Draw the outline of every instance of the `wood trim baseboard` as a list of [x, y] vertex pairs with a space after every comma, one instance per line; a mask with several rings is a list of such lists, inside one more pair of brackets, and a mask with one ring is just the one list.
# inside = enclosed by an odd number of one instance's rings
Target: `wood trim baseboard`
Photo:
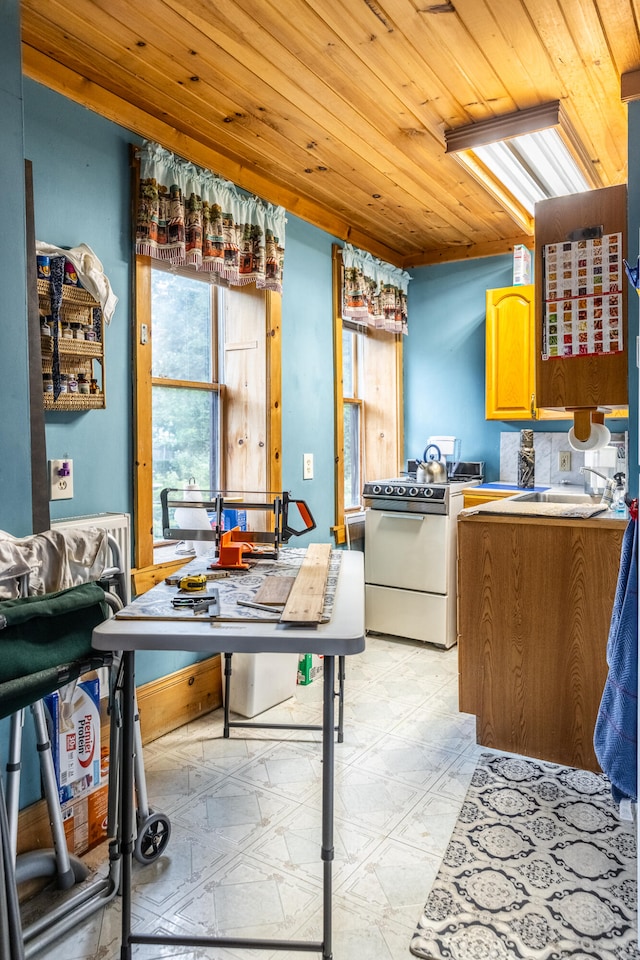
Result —
[[137, 688], [137, 696], [143, 745], [199, 717], [208, 713], [222, 705], [221, 662], [220, 653]]
[[[137, 693], [143, 745], [181, 726], [222, 706], [222, 679], [220, 654], [218, 654], [139, 687]], [[52, 842], [48, 811], [46, 801], [42, 799], [21, 810], [18, 819], [18, 853], [52, 847]], [[101, 740], [105, 742], [105, 732], [103, 728]]]

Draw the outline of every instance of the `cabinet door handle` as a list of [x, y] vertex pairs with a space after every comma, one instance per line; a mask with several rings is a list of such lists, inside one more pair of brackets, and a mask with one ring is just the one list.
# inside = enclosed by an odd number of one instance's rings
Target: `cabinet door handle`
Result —
[[535, 395], [535, 394], [532, 393], [531, 398], [531, 404], [530, 409], [531, 415], [531, 419], [536, 419]]

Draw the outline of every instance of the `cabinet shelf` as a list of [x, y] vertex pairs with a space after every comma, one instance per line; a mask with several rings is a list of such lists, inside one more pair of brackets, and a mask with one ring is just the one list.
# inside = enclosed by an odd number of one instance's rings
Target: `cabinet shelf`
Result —
[[[76, 411], [105, 408], [104, 325], [101, 314], [99, 320], [94, 318], [94, 310], [101, 305], [85, 289], [65, 284], [62, 288], [60, 312], [60, 322], [63, 326], [67, 324], [77, 324], [80, 328], [91, 329], [96, 335], [96, 340], [75, 339], [61, 336], [61, 330], [58, 331], [58, 353], [61, 374], [76, 376], [83, 373], [87, 380], [98, 379], [102, 388], [98, 394], [61, 393], [56, 401], [52, 393], [43, 392], [43, 408], [48, 411]], [[51, 320], [50, 281], [38, 277], [37, 284], [40, 317]], [[47, 375], [52, 372], [54, 341], [53, 335], [41, 335], [42, 372]], [[94, 364], [99, 364], [99, 373], [95, 368]]]
[[96, 395], [60, 394], [57, 400], [54, 399], [52, 394], [44, 394], [44, 409], [48, 411], [76, 411], [94, 409], [100, 409], [105, 407], [104, 394], [101, 393]]
[[[64, 355], [102, 359], [103, 353], [103, 347], [101, 343], [77, 340], [73, 340], [66, 338], [59, 338], [58, 342], [59, 346], [59, 355]], [[50, 363], [53, 352], [53, 337], [49, 336], [41, 336], [41, 347], [43, 360], [48, 359]]]

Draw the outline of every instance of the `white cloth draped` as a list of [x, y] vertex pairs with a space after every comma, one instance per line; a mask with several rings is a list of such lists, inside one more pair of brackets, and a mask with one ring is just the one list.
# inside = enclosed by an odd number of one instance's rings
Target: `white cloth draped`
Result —
[[5, 580], [2, 575], [27, 568], [29, 572], [28, 595], [39, 595], [58, 591], [86, 582], [98, 580], [110, 565], [110, 551], [107, 531], [99, 528], [85, 528], [81, 529], [51, 530], [19, 539], [0, 529], [0, 600], [15, 599], [21, 596], [18, 573]]
[[67, 250], [42, 241], [36, 241], [36, 254], [44, 256], [63, 256], [74, 265], [81, 285], [100, 303], [105, 323], [109, 325], [119, 298], [114, 295], [109, 281], [104, 272], [102, 263], [90, 247], [84, 243]]

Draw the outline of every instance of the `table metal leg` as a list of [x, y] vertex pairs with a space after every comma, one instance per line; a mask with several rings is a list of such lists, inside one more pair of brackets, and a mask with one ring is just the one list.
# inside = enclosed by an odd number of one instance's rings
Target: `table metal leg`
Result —
[[344, 742], [344, 693], [346, 673], [345, 660], [345, 656], [339, 656], [338, 661], [338, 723], [337, 727], [338, 735], [337, 739], [339, 743]]
[[229, 719], [230, 709], [230, 685], [232, 670], [232, 653], [224, 653], [224, 698], [223, 713], [224, 717], [223, 738], [229, 738], [230, 723]]
[[[268, 940], [244, 938], [153, 935], [141, 933], [133, 934], [131, 928], [131, 906], [132, 858], [135, 845], [134, 814], [134, 771], [135, 749], [134, 722], [136, 709], [134, 651], [126, 651], [123, 656], [121, 775], [122, 883], [122, 936], [120, 960], [132, 960], [132, 944], [207, 947], [224, 947], [299, 951], [304, 952], [322, 952], [323, 960], [332, 960], [332, 868], [334, 856], [334, 801], [335, 665], [335, 656], [324, 656], [322, 732], [322, 840], [321, 855], [323, 863], [323, 941]], [[225, 654], [225, 727], [227, 722], [230, 663], [227, 671], [227, 656], [230, 662], [231, 654]]]
[[122, 805], [120, 827], [122, 835], [122, 934], [120, 960], [131, 960], [131, 904], [132, 858], [135, 843], [133, 798], [134, 784], [134, 754], [135, 750], [134, 735], [135, 693], [135, 655], [133, 651], [125, 651], [123, 655], [123, 695], [122, 712], [123, 722], [121, 764], [122, 787], [121, 796]]
[[335, 657], [325, 655], [323, 671], [324, 676], [323, 699], [323, 730], [322, 734], [323, 752], [322, 796], [322, 849], [323, 871], [323, 960], [332, 960], [332, 864], [334, 857], [333, 821], [334, 817], [334, 708], [335, 686]]

